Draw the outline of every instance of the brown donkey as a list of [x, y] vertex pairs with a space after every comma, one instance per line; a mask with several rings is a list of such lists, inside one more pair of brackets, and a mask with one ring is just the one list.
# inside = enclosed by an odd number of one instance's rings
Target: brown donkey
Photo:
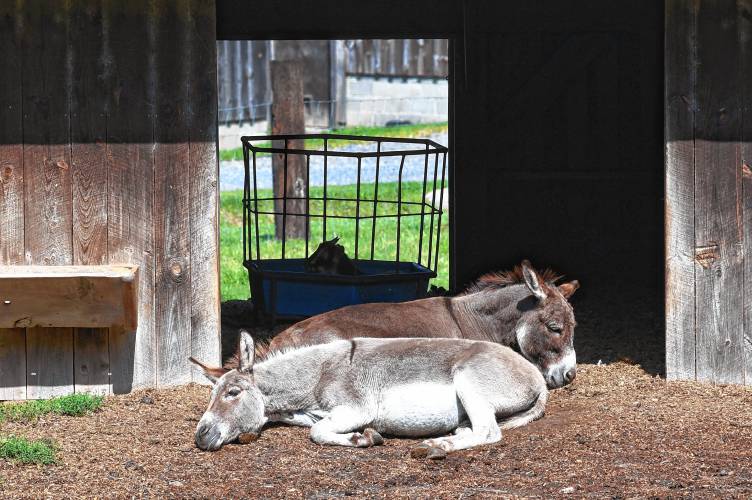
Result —
[[[389, 338], [404, 337], [459, 338], [490, 341], [512, 347], [539, 368], [549, 388], [561, 387], [571, 382], [576, 376], [576, 357], [573, 345], [573, 335], [576, 324], [572, 307], [568, 300], [579, 287], [577, 280], [557, 285], [558, 275], [549, 270], [539, 274], [526, 260], [511, 271], [484, 275], [471, 287], [457, 297], [435, 297], [400, 303], [373, 303], [348, 306], [309, 318], [291, 326], [272, 339], [269, 347], [271, 351], [358, 337]], [[237, 357], [228, 363], [227, 368], [237, 367]]]

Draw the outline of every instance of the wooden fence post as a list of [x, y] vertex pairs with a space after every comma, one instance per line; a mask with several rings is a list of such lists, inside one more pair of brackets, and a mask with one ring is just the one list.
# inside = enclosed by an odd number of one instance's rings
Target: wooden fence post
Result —
[[[288, 199], [285, 204], [282, 199], [275, 200], [275, 212], [286, 213], [287, 217], [283, 219], [283, 215], [275, 215], [275, 237], [282, 240], [283, 227], [287, 238], [305, 238], [307, 217], [288, 214], [303, 214], [305, 210], [306, 187], [305, 182], [305, 157], [301, 155], [288, 155], [286, 160], [284, 154], [274, 154], [272, 163], [273, 175], [273, 190], [275, 198], [290, 197], [299, 199]], [[303, 65], [301, 61], [272, 61], [271, 70], [273, 99], [272, 110], [272, 134], [301, 134], [305, 132], [305, 122], [303, 92]], [[304, 149], [304, 140], [288, 141], [288, 149]], [[284, 148], [284, 141], [275, 141], [274, 147]], [[287, 173], [285, 183], [285, 160]]]

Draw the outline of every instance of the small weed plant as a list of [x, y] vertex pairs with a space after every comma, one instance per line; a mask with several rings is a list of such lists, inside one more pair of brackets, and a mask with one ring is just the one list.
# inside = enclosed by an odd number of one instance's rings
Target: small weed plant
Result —
[[0, 458], [23, 464], [35, 464], [48, 465], [56, 463], [56, 447], [51, 441], [43, 439], [41, 440], [30, 440], [22, 437], [10, 436], [8, 437], [0, 437]]

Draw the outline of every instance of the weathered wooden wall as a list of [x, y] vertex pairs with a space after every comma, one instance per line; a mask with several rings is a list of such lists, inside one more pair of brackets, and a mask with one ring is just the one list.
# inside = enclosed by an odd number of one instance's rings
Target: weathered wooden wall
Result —
[[449, 39], [419, 39], [394, 39], [384, 40], [376, 39], [346, 40], [346, 65], [345, 70], [348, 75], [373, 75], [380, 76], [413, 77], [419, 76], [424, 77], [444, 78], [448, 75], [449, 67]]
[[0, 159], [0, 264], [85, 265], [131, 263], [140, 265], [139, 324], [136, 333], [116, 329], [53, 329], [39, 328], [0, 330], [0, 399], [36, 398], [77, 391], [126, 392], [135, 387], [173, 385], [202, 379], [187, 362], [188, 356], [219, 363], [219, 324], [216, 121], [216, 29], [214, 1], [197, 0], [54, 2], [32, 0], [0, 3]]
[[750, 76], [752, 49], [752, 3], [748, 0], [667, 0], [666, 5], [666, 125], [666, 305], [667, 377], [673, 379], [696, 379], [724, 383], [752, 383], [752, 328], [750, 324], [752, 297], [752, 258], [748, 249], [752, 243], [751, 165], [752, 117]]
[[[343, 80], [346, 75], [366, 75], [373, 76], [446, 78], [449, 66], [448, 47], [448, 39], [332, 40], [222, 40], [217, 43], [219, 102], [219, 123], [226, 124], [268, 120], [272, 97], [269, 65], [273, 54], [275, 60], [302, 60], [304, 64], [304, 93], [313, 102], [308, 114], [319, 111], [327, 115], [329, 106], [335, 106], [345, 97], [338, 94], [335, 79]], [[319, 119], [315, 124], [320, 125], [324, 122]], [[332, 61], [338, 54], [340, 60]]]

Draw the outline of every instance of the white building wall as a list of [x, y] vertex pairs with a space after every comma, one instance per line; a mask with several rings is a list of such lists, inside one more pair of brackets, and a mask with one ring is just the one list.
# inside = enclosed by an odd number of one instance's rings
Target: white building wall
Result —
[[448, 81], [443, 79], [430, 79], [348, 76], [346, 80], [347, 96], [347, 110], [346, 117], [348, 126], [382, 126], [391, 121], [408, 121], [412, 123], [426, 123], [445, 122], [448, 118]]

